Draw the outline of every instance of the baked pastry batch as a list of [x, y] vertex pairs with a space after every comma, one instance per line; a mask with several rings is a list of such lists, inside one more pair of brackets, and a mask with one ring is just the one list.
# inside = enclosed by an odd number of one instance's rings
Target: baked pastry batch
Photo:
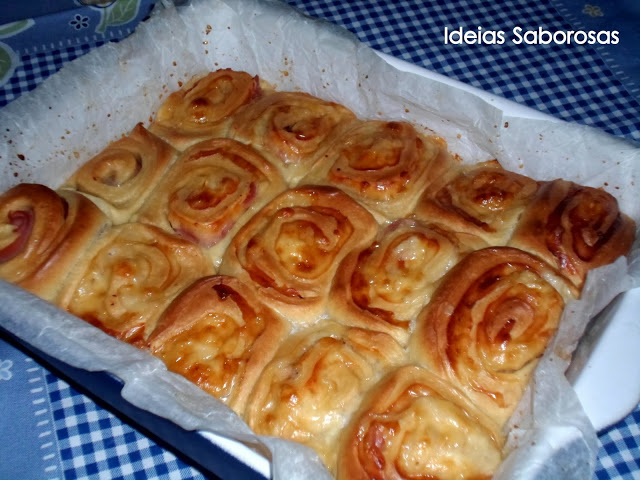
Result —
[[502, 460], [505, 424], [523, 393], [531, 373], [556, 330], [566, 302], [578, 297], [588, 271], [629, 252], [636, 228], [609, 193], [563, 180], [539, 181], [503, 169], [497, 160], [464, 166], [448, 153], [445, 141], [407, 122], [359, 119], [346, 107], [301, 92], [278, 92], [244, 72], [221, 70], [196, 77], [166, 98], [148, 129], [141, 124], [88, 161], [57, 191], [37, 184], [20, 184], [0, 196], [0, 276], [60, 306], [111, 335], [156, 355], [173, 371], [181, 374], [235, 410], [258, 434], [279, 436], [311, 446], [337, 478], [489, 478]]

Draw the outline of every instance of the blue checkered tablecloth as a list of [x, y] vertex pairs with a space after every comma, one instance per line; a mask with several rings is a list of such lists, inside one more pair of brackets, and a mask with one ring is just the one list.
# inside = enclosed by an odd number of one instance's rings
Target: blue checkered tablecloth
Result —
[[[488, 1], [455, 0], [451, 2], [362, 0], [287, 0], [291, 5], [314, 17], [323, 18], [348, 29], [376, 49], [568, 121], [594, 126], [633, 141], [640, 141], [640, 4], [637, 0], [607, 1], [590, 0]], [[29, 357], [0, 338], [0, 479], [72, 479], [76, 478], [141, 479], [202, 479], [204, 475], [55, 376]], [[107, 42], [127, 36], [152, 8], [155, 0], [116, 0], [89, 6], [90, 0], [61, 0], [44, 2], [38, 11], [31, 2], [5, 0], [0, 16], [0, 107], [36, 86], [66, 63]], [[588, 29], [620, 31], [620, 44], [606, 46], [574, 45], [460, 45], [444, 44], [444, 29], [499, 30], [509, 33], [517, 25], [528, 31], [541, 27], [549, 31]], [[640, 408], [599, 435], [600, 447], [596, 479], [640, 478]], [[13, 424], [25, 425], [21, 430], [11, 430]]]

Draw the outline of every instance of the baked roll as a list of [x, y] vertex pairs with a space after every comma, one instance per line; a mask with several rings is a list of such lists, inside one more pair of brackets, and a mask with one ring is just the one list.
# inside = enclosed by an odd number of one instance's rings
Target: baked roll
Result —
[[342, 323], [388, 333], [404, 345], [412, 328], [412, 321], [430, 298], [440, 278], [467, 253], [487, 246], [481, 239], [472, 235], [455, 233], [412, 219], [399, 219], [390, 224], [380, 232], [375, 240], [366, 248], [354, 251], [347, 255], [337, 270], [329, 297], [329, 313]]
[[58, 193], [44, 185], [34, 184], [21, 184], [12, 188], [0, 196], [0, 277], [25, 289], [49, 301], [55, 301], [68, 274], [85, 250], [108, 224], [107, 218], [90, 200], [75, 192], [65, 191]]
[[497, 161], [489, 161], [472, 166], [468, 166], [453, 170], [430, 186], [418, 202], [415, 211], [416, 216], [426, 221], [438, 223], [451, 230], [473, 234], [482, 238], [491, 245], [505, 245], [511, 236], [520, 215], [535, 193], [538, 185], [535, 180], [503, 169]]
[[235, 117], [230, 132], [231, 136], [258, 149], [276, 165], [290, 185], [294, 184], [310, 169], [329, 143], [346, 125], [355, 120], [355, 115], [344, 106], [318, 98], [302, 92], [274, 92], [263, 97], [242, 109]]
[[556, 266], [563, 275], [581, 289], [589, 270], [610, 263], [629, 252], [635, 236], [635, 223], [632, 219], [620, 212], [616, 199], [611, 195], [603, 190], [578, 185], [572, 182], [559, 179], [544, 183], [523, 214], [510, 244], [539, 256], [551, 264]]
[[327, 296], [334, 273], [343, 257], [351, 250], [367, 245], [376, 233], [377, 225], [373, 216], [344, 193], [331, 187], [313, 186], [304, 186], [286, 191], [277, 197], [256, 214], [235, 236], [224, 255], [220, 269], [220, 273], [236, 277], [256, 288], [259, 296], [266, 304], [294, 323], [309, 324], [324, 315]]
[[251, 289], [232, 277], [210, 276], [196, 281], [179, 295], [166, 309], [149, 339], [149, 345], [152, 353], [164, 361], [169, 370], [180, 374], [219, 399], [241, 414], [249, 394], [264, 366], [270, 361], [283, 338], [288, 334], [289, 325], [260, 303]]
[[86, 256], [61, 296], [59, 303], [61, 307], [117, 338], [140, 347], [146, 347], [146, 341], [162, 312], [178, 293], [199, 278], [213, 273], [213, 266], [197, 246], [177, 236], [169, 234], [155, 227], [136, 223], [128, 223], [114, 227], [103, 236]]
[[228, 130], [230, 117], [242, 106], [252, 101], [262, 94], [260, 81], [257, 76], [252, 76], [245, 72], [222, 69], [203, 76], [195, 76], [179, 90], [172, 93], [159, 108], [155, 119], [150, 126], [151, 132], [159, 136], [179, 150], [183, 150], [193, 144], [209, 138], [226, 136]]
[[351, 415], [358, 407], [363, 392], [403, 358], [403, 349], [389, 335], [356, 328], [348, 328], [330, 321], [324, 321], [287, 339], [264, 370], [253, 391], [245, 412], [245, 418], [250, 427], [258, 434], [276, 436], [301, 443], [314, 449], [328, 469], [335, 472], [336, 447], [342, 430], [346, 425]]
[[411, 124], [404, 122], [388, 122], [371, 120], [359, 123], [336, 139], [323, 157], [303, 180], [306, 183], [329, 184], [342, 189], [377, 214], [378, 220], [391, 219], [405, 216], [410, 213], [419, 197], [428, 185], [452, 164], [444, 141], [437, 137], [422, 135]]
[[238, 229], [260, 208], [285, 189], [285, 184], [276, 169], [256, 151], [250, 147], [229, 139], [210, 139], [194, 145], [183, 152], [136, 217], [137, 221], [156, 225], [171, 233], [176, 233], [206, 249], [213, 260], [217, 264], [227, 244]]
[[472, 405], [463, 394], [426, 369], [415, 366], [405, 366], [391, 373], [367, 394], [360, 409], [346, 431], [339, 455], [337, 478], [341, 480], [442, 479], [490, 479], [500, 463], [502, 456], [501, 451], [504, 441], [497, 426]]
[[416, 359], [466, 393], [475, 405], [501, 425], [509, 418], [523, 394], [532, 372], [557, 329], [566, 301], [577, 297], [578, 290], [560, 277], [552, 267], [526, 252], [508, 247], [492, 247], [470, 253], [448, 272], [429, 303], [420, 313], [410, 342], [411, 354]]
[[114, 142], [78, 169], [63, 187], [74, 189], [88, 195], [116, 224], [128, 222], [134, 213], [140, 208], [168, 167], [176, 158], [176, 150], [159, 138], [153, 135], [139, 123], [128, 136]]

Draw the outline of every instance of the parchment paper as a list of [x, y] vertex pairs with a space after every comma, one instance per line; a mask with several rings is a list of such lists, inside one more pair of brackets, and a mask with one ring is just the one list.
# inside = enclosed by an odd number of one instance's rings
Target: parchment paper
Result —
[[[281, 90], [300, 90], [347, 105], [360, 117], [409, 120], [437, 133], [447, 141], [450, 150], [468, 163], [498, 158], [504, 167], [541, 180], [561, 177], [595, 187], [603, 187], [619, 199], [621, 208], [640, 224], [640, 151], [635, 145], [588, 127], [507, 114], [495, 104], [444, 82], [396, 70], [347, 32], [330, 24], [309, 18], [276, 1], [195, 0], [187, 7], [158, 6], [151, 19], [125, 41], [100, 47], [62, 69], [33, 92], [27, 93], [0, 111], [1, 159], [0, 192], [19, 182], [39, 182], [55, 188], [83, 163], [142, 120], [147, 126], [163, 99], [194, 74], [227, 67], [257, 74]], [[129, 402], [166, 417], [185, 428], [207, 431], [239, 440], [258, 453], [267, 445], [273, 454], [273, 478], [302, 479], [330, 478], [315, 456], [304, 447], [276, 439], [259, 439], [228, 409], [184, 379], [167, 372], [159, 360], [118, 341], [22, 291], [4, 283], [0, 285], [0, 321], [3, 326], [40, 349], [72, 365], [90, 370], [108, 370], [125, 381], [123, 395]], [[589, 319], [619, 293], [638, 285], [638, 268], [630, 276], [626, 261], [622, 259], [589, 277], [581, 300], [567, 307], [561, 330], [541, 362], [511, 424], [508, 446], [510, 453], [495, 478], [589, 478], [593, 471], [598, 439], [564, 374], [576, 344]], [[639, 258], [636, 247], [631, 258]]]

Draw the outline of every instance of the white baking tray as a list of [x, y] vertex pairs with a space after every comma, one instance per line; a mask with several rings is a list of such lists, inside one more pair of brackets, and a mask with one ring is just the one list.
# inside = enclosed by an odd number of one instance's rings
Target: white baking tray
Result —
[[[625, 417], [634, 410], [640, 401], [640, 369], [625, 367], [640, 365], [640, 288], [636, 288], [621, 295], [595, 320], [576, 352], [568, 377], [574, 387], [583, 406], [596, 431], [600, 431], [612, 425]], [[561, 122], [554, 117], [450, 78], [380, 52], [376, 52], [388, 63], [401, 70], [413, 73], [442, 82], [472, 93], [499, 107], [510, 115], [555, 122]]]

